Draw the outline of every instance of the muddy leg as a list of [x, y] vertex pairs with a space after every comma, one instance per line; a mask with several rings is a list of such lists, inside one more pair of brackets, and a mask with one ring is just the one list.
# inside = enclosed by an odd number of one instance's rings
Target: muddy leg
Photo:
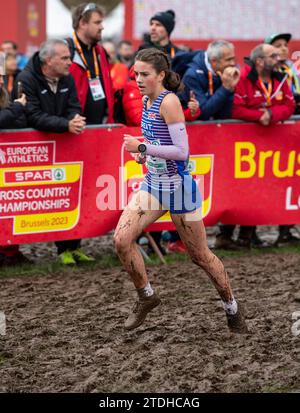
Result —
[[136, 288], [140, 289], [145, 287], [148, 281], [144, 261], [136, 243], [136, 240], [143, 230], [150, 224], [154, 222], [165, 213], [165, 212], [155, 198], [145, 191], [140, 191], [130, 202], [125, 209], [120, 219], [115, 232], [114, 237], [117, 253], [124, 267], [129, 274]]
[[229, 302], [233, 299], [233, 295], [228, 276], [223, 264], [218, 257], [213, 254], [208, 247], [206, 237], [205, 228], [201, 219], [200, 210], [187, 214], [173, 214], [172, 219], [183, 242], [186, 246], [189, 254], [191, 257], [192, 261], [202, 268], [207, 274], [216, 288], [223, 302]]

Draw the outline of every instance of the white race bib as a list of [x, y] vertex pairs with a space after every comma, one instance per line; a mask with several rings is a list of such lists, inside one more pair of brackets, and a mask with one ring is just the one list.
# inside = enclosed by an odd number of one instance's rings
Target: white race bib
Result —
[[167, 163], [165, 159], [163, 159], [151, 156], [147, 156], [147, 160], [146, 164], [149, 172], [155, 174], [162, 174], [167, 173]]
[[98, 101], [105, 98], [105, 94], [101, 83], [99, 78], [89, 79], [89, 85], [93, 99], [94, 101]]
[[[167, 173], [167, 161], [164, 159], [152, 156], [148, 155], [150, 156], [147, 156], [147, 160], [146, 164], [149, 172], [155, 174], [162, 174]], [[160, 145], [159, 141], [157, 140], [155, 140], [150, 143], [153, 145]]]

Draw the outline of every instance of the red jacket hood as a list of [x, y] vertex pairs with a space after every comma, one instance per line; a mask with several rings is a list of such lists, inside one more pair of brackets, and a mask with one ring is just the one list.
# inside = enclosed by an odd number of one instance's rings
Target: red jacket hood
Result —
[[131, 66], [130, 70], [129, 71], [129, 77], [131, 80], [135, 80], [134, 66]]

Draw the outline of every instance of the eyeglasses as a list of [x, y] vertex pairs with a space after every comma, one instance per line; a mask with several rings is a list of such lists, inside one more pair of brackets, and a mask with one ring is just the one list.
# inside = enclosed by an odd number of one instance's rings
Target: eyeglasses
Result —
[[98, 9], [98, 6], [94, 3], [88, 3], [83, 10], [80, 16], [81, 17], [86, 13], [89, 11], [96, 10]]
[[264, 58], [268, 58], [277, 59], [279, 58], [279, 54], [275, 53], [270, 54], [272, 55], [267, 56], [263, 56]]

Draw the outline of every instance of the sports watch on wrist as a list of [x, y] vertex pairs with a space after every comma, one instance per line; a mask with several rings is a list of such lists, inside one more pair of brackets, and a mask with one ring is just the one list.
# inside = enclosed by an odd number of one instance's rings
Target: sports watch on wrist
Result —
[[147, 149], [146, 145], [142, 143], [138, 145], [138, 151], [143, 155], [145, 155], [145, 153]]

